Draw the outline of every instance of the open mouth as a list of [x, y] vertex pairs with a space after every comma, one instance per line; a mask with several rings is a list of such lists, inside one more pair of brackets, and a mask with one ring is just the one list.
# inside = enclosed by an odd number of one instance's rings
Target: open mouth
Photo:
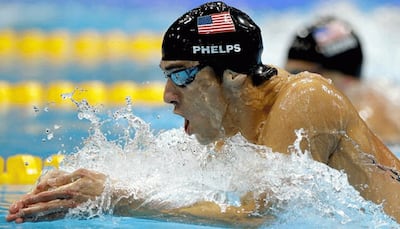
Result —
[[184, 123], [184, 127], [185, 131], [188, 135], [190, 135], [189, 124], [189, 120], [185, 119]]

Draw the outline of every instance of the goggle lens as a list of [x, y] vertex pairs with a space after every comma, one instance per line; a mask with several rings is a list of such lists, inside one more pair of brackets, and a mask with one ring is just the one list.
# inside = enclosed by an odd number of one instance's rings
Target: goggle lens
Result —
[[194, 81], [196, 75], [204, 66], [199, 65], [188, 68], [171, 72], [170, 73], [166, 72], [164, 73], [166, 77], [170, 78], [173, 82], [174, 84], [178, 86], [183, 87], [187, 86], [189, 84]]

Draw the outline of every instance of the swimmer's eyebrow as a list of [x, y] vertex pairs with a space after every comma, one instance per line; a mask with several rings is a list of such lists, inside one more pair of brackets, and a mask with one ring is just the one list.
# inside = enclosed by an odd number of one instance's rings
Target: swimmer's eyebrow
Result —
[[[185, 67], [181, 64], [177, 63], [173, 63], [171, 64], [167, 66], [166, 66], [164, 70], [167, 71], [178, 69], [183, 68]], [[161, 66], [160, 67], [161, 69]]]

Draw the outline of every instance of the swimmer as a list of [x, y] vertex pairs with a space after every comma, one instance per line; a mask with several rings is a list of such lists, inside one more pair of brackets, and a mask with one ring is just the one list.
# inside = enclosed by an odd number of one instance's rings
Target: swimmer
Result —
[[[165, 102], [174, 105], [174, 113], [183, 117], [185, 132], [189, 135], [194, 135], [201, 144], [223, 144], [223, 140], [239, 133], [252, 143], [271, 147], [274, 152], [291, 153], [290, 147], [297, 139], [295, 131], [302, 129], [307, 136], [300, 143], [302, 150], [308, 150], [315, 160], [347, 173], [349, 181], [365, 198], [383, 206], [386, 213], [400, 221], [400, 185], [399, 178], [400, 162], [396, 157], [375, 135], [361, 118], [349, 100], [326, 79], [317, 74], [305, 72], [293, 75], [282, 69], [272, 66], [262, 64], [261, 59], [263, 47], [260, 29], [247, 14], [222, 2], [209, 2], [180, 16], [168, 29], [163, 37], [161, 68], [167, 78], [164, 94]], [[53, 220], [64, 216], [68, 210], [100, 195], [103, 191], [107, 177], [104, 173], [82, 169], [69, 173], [56, 170], [44, 175], [32, 192], [24, 196], [10, 206], [7, 221], [23, 222], [34, 221]], [[164, 201], [149, 204], [138, 195], [130, 196], [124, 190], [116, 189], [111, 195], [112, 199], [113, 214], [127, 216], [160, 217], [177, 217], [181, 219], [197, 219], [209, 222], [222, 222], [237, 225], [255, 226], [265, 222], [264, 215], [271, 203], [265, 203], [265, 198], [268, 193], [257, 195], [249, 193], [242, 196], [240, 206], [229, 206], [222, 210], [218, 204], [205, 200], [180, 208], [173, 208]]]
[[307, 71], [321, 74], [323, 76], [332, 80], [333, 84], [349, 98], [358, 111], [360, 115], [368, 125], [385, 143], [389, 144], [400, 143], [400, 121], [397, 116], [400, 111], [400, 107], [392, 102], [380, 91], [362, 80], [362, 66], [364, 57], [361, 42], [358, 36], [349, 23], [331, 16], [320, 18], [310, 25], [299, 29], [289, 47], [285, 69], [292, 73]]

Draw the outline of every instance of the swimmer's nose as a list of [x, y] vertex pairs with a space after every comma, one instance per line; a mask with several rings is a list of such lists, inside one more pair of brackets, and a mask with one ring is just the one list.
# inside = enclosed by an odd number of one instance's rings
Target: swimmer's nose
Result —
[[178, 103], [178, 97], [176, 89], [176, 87], [170, 79], [168, 79], [166, 84], [165, 87], [163, 97], [164, 102], [167, 103], [174, 104]]

